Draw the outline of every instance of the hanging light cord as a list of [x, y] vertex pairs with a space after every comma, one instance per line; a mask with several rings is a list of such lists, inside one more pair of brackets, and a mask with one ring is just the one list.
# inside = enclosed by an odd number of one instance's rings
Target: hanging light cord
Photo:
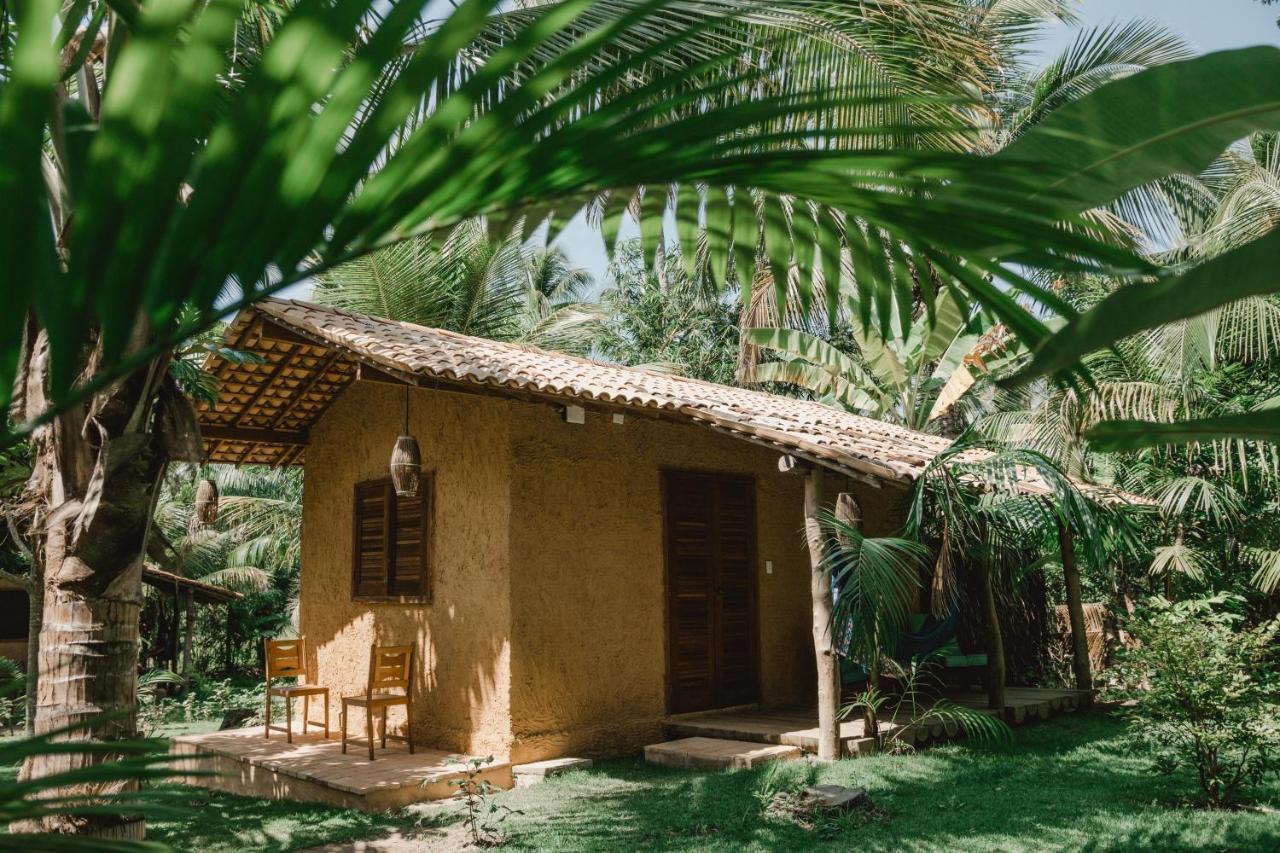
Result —
[[406, 383], [405, 390], [405, 403], [404, 426], [404, 435], [409, 435], [409, 387]]

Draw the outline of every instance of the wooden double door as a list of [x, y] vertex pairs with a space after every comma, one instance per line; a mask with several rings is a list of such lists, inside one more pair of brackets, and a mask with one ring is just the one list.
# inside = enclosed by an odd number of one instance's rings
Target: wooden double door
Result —
[[668, 712], [683, 713], [758, 701], [755, 490], [753, 478], [733, 475], [670, 471], [664, 473], [668, 644]]

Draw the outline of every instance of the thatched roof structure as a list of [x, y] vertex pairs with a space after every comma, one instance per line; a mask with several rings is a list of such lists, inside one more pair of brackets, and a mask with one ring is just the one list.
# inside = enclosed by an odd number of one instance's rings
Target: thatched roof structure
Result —
[[[241, 312], [226, 330], [227, 347], [259, 356], [261, 362], [241, 362], [211, 353], [205, 365], [221, 382], [217, 405], [200, 407], [199, 417], [207, 459], [215, 463], [291, 465], [304, 462], [309, 427], [346, 386], [358, 378], [403, 383], [447, 391], [478, 393], [683, 421], [756, 443], [874, 484], [910, 485], [951, 441], [838, 410], [821, 403], [711, 383], [650, 370], [616, 365], [389, 320], [294, 300], [266, 299]], [[1025, 486], [1032, 492], [1048, 489], [1031, 471]]]

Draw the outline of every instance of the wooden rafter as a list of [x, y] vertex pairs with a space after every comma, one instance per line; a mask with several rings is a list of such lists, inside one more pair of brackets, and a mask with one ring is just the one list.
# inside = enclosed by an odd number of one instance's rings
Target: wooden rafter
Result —
[[307, 430], [286, 431], [261, 428], [215, 425], [206, 425], [201, 427], [202, 437], [207, 440], [258, 443], [278, 445], [305, 445], [309, 440], [309, 434]]
[[317, 364], [311, 377], [304, 383], [300, 383], [293, 393], [267, 427], [274, 429], [285, 420], [298, 404], [302, 400], [308, 395], [319, 381], [326, 376], [329, 370], [341, 356], [340, 351], [332, 350]]
[[253, 408], [267, 390], [271, 388], [279, 375], [291, 365], [298, 351], [296, 347], [290, 351], [282, 354], [282, 358], [259, 385], [248, 401], [245, 402], [233, 423], [237, 426], [241, 425], [246, 416], [250, 414]]

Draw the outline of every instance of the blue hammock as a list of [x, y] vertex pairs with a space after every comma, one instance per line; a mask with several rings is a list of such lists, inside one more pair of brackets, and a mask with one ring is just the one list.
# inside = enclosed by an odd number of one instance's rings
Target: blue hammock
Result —
[[900, 660], [925, 657], [942, 648], [955, 638], [958, 619], [958, 611], [954, 611], [943, 619], [923, 614], [912, 614], [910, 631], [900, 634], [891, 656]]
[[[954, 612], [941, 620], [925, 614], [911, 614], [909, 631], [901, 633], [890, 651], [890, 656], [901, 661], [925, 657], [952, 642], [955, 636], [958, 614]], [[847, 686], [865, 682], [869, 673], [866, 664], [854, 660], [842, 653], [840, 659], [841, 683]]]

